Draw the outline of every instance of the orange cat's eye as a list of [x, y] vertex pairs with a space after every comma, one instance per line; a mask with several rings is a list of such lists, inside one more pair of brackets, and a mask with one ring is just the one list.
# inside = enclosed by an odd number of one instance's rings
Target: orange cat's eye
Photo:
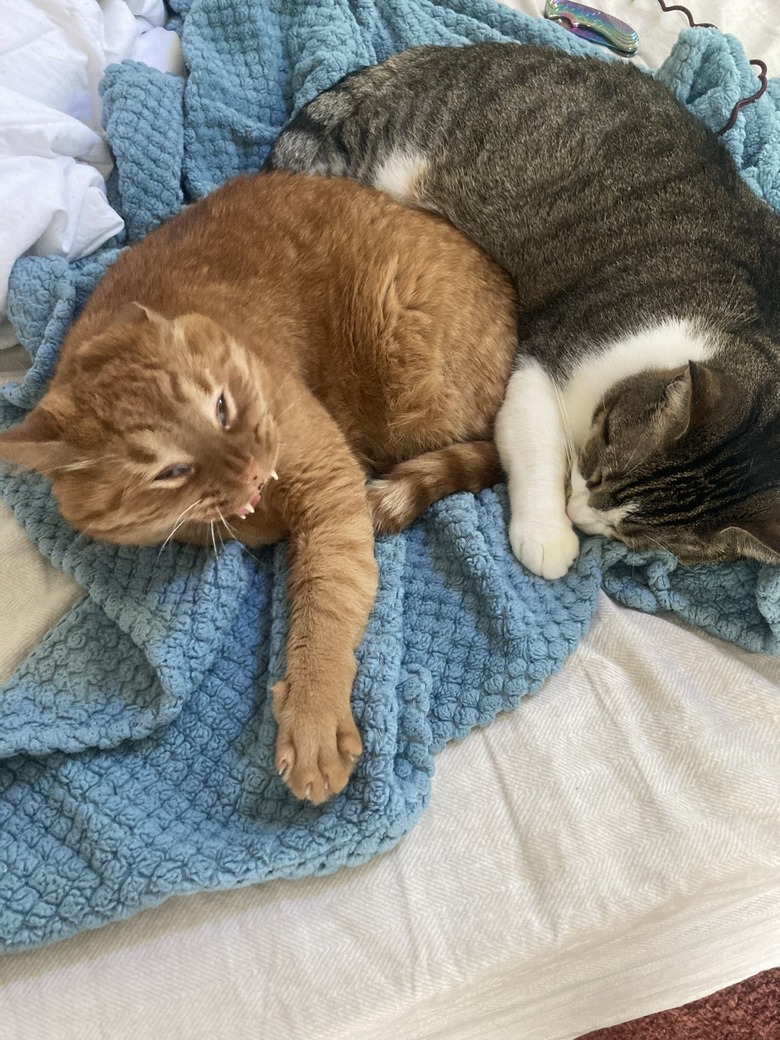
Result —
[[175, 479], [188, 475], [192, 468], [188, 465], [183, 464], [170, 467], [157, 474], [154, 479], [156, 481], [163, 481]]
[[219, 424], [225, 429], [229, 429], [229, 425], [227, 413], [227, 406], [224, 393], [219, 396], [216, 407], [216, 413]]

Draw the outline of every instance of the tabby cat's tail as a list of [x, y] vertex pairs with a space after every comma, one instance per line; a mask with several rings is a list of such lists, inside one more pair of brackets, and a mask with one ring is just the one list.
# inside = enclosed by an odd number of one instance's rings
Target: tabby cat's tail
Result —
[[370, 482], [367, 489], [368, 501], [376, 534], [398, 533], [415, 520], [428, 506], [448, 495], [460, 491], [478, 492], [503, 480], [503, 472], [495, 444], [491, 441], [474, 441], [454, 444], [397, 464], [379, 478]]

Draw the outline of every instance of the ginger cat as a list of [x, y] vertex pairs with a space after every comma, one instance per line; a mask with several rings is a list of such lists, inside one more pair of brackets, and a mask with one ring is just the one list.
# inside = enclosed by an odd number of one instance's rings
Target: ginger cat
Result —
[[[277, 172], [237, 178], [187, 209], [125, 252], [103, 279], [66, 337], [56, 375], [42, 400], [21, 424], [0, 436], [0, 460], [50, 476], [61, 513], [72, 526], [101, 541], [135, 545], [159, 544], [171, 537], [210, 546], [215, 530], [253, 546], [289, 538], [290, 618], [285, 677], [272, 690], [278, 729], [275, 765], [294, 795], [318, 804], [344, 788], [362, 746], [349, 706], [355, 658], [376, 593], [374, 530], [398, 530], [445, 492], [480, 489], [501, 476], [491, 436], [516, 351], [516, 295], [508, 276], [440, 217], [404, 208], [372, 189], [351, 183]], [[397, 465], [387, 479], [367, 488], [365, 479]]]

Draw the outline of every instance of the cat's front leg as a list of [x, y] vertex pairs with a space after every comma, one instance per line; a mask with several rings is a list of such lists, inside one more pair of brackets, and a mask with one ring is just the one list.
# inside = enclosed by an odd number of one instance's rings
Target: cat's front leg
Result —
[[511, 519], [509, 537], [513, 552], [520, 562], [535, 574], [550, 579], [562, 577], [568, 570], [579, 552], [579, 540], [566, 513], [566, 486], [569, 452], [567, 446], [564, 418], [555, 384], [539, 363], [532, 360], [523, 360], [510, 379], [504, 401], [496, 420], [495, 437], [502, 463], [508, 477]]
[[290, 616], [284, 678], [273, 687], [273, 708], [278, 727], [275, 762], [279, 774], [296, 797], [319, 804], [344, 789], [363, 746], [351, 712], [351, 692], [356, 670], [355, 651], [362, 638], [376, 594], [378, 571], [374, 555], [373, 529], [366, 499], [363, 471], [325, 410], [311, 399], [306, 413], [297, 411], [295, 426], [284, 430], [278, 482], [273, 486], [274, 506], [282, 513], [289, 529], [289, 586]]

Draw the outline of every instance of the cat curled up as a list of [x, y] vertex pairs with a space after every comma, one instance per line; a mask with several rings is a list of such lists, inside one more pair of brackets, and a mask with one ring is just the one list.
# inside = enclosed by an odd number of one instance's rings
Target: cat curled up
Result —
[[509, 481], [512, 549], [525, 566], [548, 578], [562, 576], [579, 551], [574, 527], [619, 539], [632, 548], [667, 548], [686, 564], [748, 557], [776, 563], [780, 555], [780, 220], [744, 183], [718, 139], [694, 119], [661, 83], [627, 63], [571, 56], [551, 48], [492, 42], [456, 48], [425, 46], [403, 52], [377, 66], [355, 72], [307, 105], [282, 133], [271, 154], [269, 166], [353, 178], [384, 190], [401, 202], [440, 212], [497, 260], [514, 278], [519, 297], [519, 355], [496, 426], [496, 440]]
[[[378, 585], [373, 530], [398, 530], [453, 487], [476, 491], [502, 474], [491, 436], [516, 351], [517, 302], [511, 280], [486, 255], [440, 217], [413, 211], [355, 183], [308, 178], [282, 172], [238, 178], [190, 207], [123, 253], [104, 277], [67, 334], [54, 378], [40, 402], [19, 425], [0, 435], [0, 460], [50, 476], [60, 511], [73, 527], [99, 540], [128, 545], [158, 545], [171, 538], [207, 545], [231, 536], [252, 547], [288, 538], [290, 619], [284, 676], [271, 691], [278, 725], [275, 765], [295, 796], [319, 803], [344, 788], [362, 745], [350, 708], [356, 649], [363, 635]], [[366, 486], [366, 475], [388, 472], [387, 478]]]

